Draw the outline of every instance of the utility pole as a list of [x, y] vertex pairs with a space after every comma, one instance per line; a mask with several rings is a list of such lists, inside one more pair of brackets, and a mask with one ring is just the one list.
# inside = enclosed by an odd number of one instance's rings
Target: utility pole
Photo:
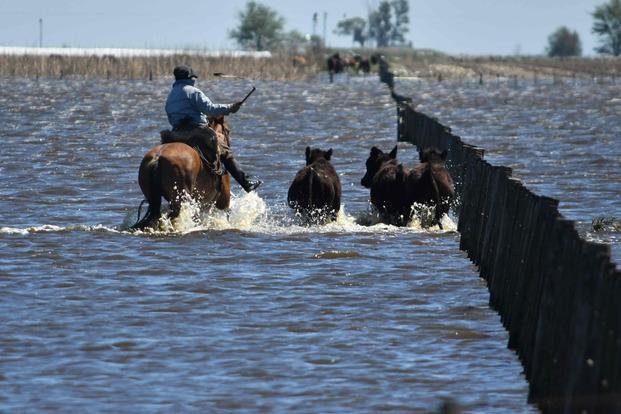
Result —
[[324, 47], [327, 46], [326, 41], [327, 15], [328, 13], [324, 11], [323, 16], [323, 37]]
[[316, 31], [318, 19], [318, 15], [316, 11], [313, 15], [313, 17], [312, 36], [315, 37], [316, 35]]
[[43, 45], [43, 19], [41, 18], [39, 18], [39, 47], [41, 48]]

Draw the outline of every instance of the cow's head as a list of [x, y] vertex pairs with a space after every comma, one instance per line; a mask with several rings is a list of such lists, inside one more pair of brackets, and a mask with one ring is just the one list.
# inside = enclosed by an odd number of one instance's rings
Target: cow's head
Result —
[[330, 161], [333, 150], [330, 148], [329, 150], [325, 151], [317, 148], [313, 149], [307, 146], [305, 152], [306, 164], [307, 166], [320, 159], [325, 159], [326, 161]]
[[366, 162], [366, 172], [365, 176], [361, 180], [361, 185], [367, 188], [370, 188], [373, 180], [373, 178], [385, 163], [396, 159], [397, 151], [397, 146], [395, 146], [391, 152], [387, 154], [383, 153], [383, 152], [375, 146], [371, 148], [370, 154]]
[[419, 158], [421, 163], [427, 163], [425, 162], [434, 163], [444, 163], [447, 158], [447, 151], [445, 150], [441, 152], [436, 148], [430, 147], [419, 151]]

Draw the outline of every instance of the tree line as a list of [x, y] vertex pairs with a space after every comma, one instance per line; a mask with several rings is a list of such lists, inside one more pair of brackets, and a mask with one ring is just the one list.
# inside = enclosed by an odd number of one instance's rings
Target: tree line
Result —
[[353, 35], [353, 43], [359, 43], [362, 48], [367, 41], [375, 41], [376, 47], [385, 47], [405, 44], [405, 36], [409, 30], [409, 4], [408, 0], [396, 0], [386, 1], [381, 1], [377, 9], [370, 9], [368, 15], [367, 19], [360, 17], [353, 17], [344, 19], [338, 22], [335, 33], [339, 35]]
[[[306, 36], [296, 30], [284, 32], [285, 19], [274, 10], [256, 1], [247, 1], [246, 8], [238, 13], [239, 24], [235, 28], [229, 31], [229, 36], [245, 49], [260, 50], [296, 49], [302, 46], [323, 47], [323, 39], [316, 35]], [[369, 9], [368, 20], [357, 16], [337, 22], [337, 29], [333, 32], [339, 35], [353, 35], [354, 41], [359, 43], [361, 47], [371, 41], [378, 47], [402, 45], [406, 43], [405, 37], [409, 30], [409, 0], [382, 1], [376, 9]], [[317, 12], [313, 17], [313, 23], [317, 24]]]
[[[597, 6], [592, 15], [594, 22], [591, 31], [599, 37], [600, 44], [595, 49], [596, 53], [618, 56], [621, 54], [621, 0], [610, 0], [609, 2]], [[582, 53], [581, 41], [577, 32], [571, 30], [565, 26], [561, 26], [548, 37], [548, 46], [546, 50], [549, 57], [559, 57], [580, 56]]]
[[[245, 49], [258, 50], [294, 50], [307, 47], [322, 48], [324, 39], [316, 35], [305, 35], [296, 30], [284, 32], [285, 19], [274, 10], [256, 1], [252, 0], [247, 2], [245, 9], [238, 13], [239, 24], [229, 32], [229, 36]], [[357, 43], [362, 47], [371, 43], [378, 47], [401, 46], [411, 46], [411, 42], [406, 42], [406, 36], [409, 31], [409, 13], [410, 9], [408, 0], [382, 0], [376, 8], [369, 8], [366, 18], [357, 16], [342, 19], [337, 24], [334, 34], [352, 37], [353, 44]], [[599, 45], [594, 49], [597, 53], [617, 56], [621, 55], [621, 0], [609, 0], [608, 2], [597, 6], [591, 14], [594, 20], [592, 31], [599, 39]], [[583, 51], [578, 33], [562, 25], [548, 37], [547, 54], [552, 57], [580, 56]], [[312, 22], [318, 21], [316, 12]]]

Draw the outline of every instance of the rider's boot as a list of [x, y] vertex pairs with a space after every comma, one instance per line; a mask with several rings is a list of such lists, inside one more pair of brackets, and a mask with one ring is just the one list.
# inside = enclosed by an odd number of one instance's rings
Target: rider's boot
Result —
[[222, 157], [222, 161], [227, 170], [233, 177], [242, 187], [246, 192], [250, 192], [254, 190], [259, 187], [262, 183], [262, 181], [257, 179], [253, 179], [244, 173], [240, 166], [233, 157]]

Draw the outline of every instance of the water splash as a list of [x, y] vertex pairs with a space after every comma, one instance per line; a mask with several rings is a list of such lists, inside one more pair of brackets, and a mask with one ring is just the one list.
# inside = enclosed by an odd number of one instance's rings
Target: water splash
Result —
[[60, 226], [49, 224], [24, 228], [0, 227], [0, 234], [26, 235], [40, 233], [81, 231], [86, 232], [98, 231], [142, 235], [164, 235], [185, 234], [204, 231], [219, 231], [234, 230], [246, 232], [268, 234], [333, 233], [401, 233], [405, 232], [452, 233], [457, 231], [456, 222], [446, 214], [441, 220], [442, 228], [437, 225], [429, 226], [428, 220], [416, 213], [406, 227], [399, 227], [382, 223], [377, 214], [369, 210], [349, 214], [342, 204], [335, 221], [320, 225], [309, 225], [302, 222], [290, 208], [283, 206], [270, 206], [255, 192], [239, 195], [232, 194], [230, 208], [226, 211], [214, 209], [202, 212], [200, 204], [189, 198], [182, 202], [179, 216], [172, 221], [167, 215], [168, 205], [162, 205], [162, 215], [156, 229], [130, 230], [136, 219], [135, 212], [128, 212], [119, 226], [111, 227], [100, 224], [92, 225], [79, 224], [68, 226]]

